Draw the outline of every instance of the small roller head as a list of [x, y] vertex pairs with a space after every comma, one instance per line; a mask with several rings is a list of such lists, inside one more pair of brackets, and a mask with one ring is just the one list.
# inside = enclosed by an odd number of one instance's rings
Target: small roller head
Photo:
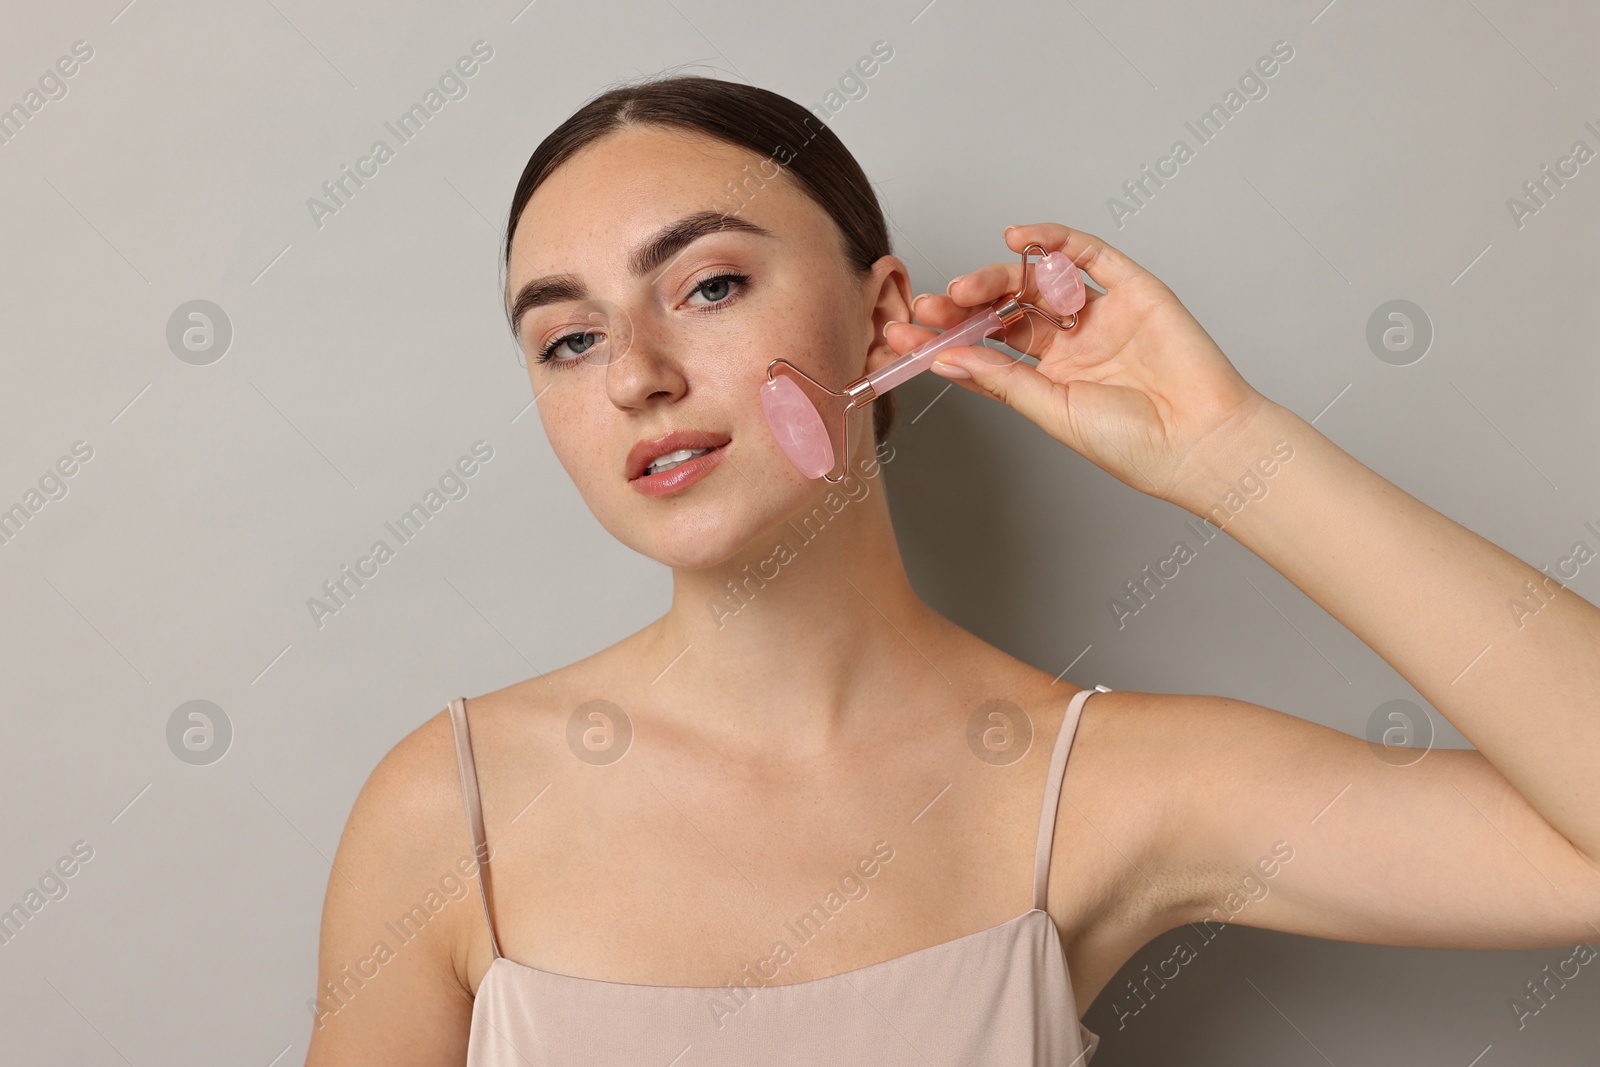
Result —
[[1064, 319], [1082, 309], [1086, 301], [1086, 289], [1079, 269], [1063, 251], [1055, 251], [1041, 258], [1033, 266], [1034, 280], [1041, 296], [1051, 310]]

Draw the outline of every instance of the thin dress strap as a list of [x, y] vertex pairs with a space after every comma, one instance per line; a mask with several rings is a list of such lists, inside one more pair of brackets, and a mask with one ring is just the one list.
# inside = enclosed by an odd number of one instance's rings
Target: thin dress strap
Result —
[[1047, 885], [1057, 811], [1065, 766], [1081, 715], [1083, 705], [1093, 692], [1110, 691], [1101, 685], [1094, 688], [1082, 690], [1071, 699], [1056, 738], [1049, 768], [1038, 833], [1034, 872], [1034, 909], [1045, 910]]
[[477, 866], [479, 889], [493, 955], [498, 959], [501, 955], [489, 906], [488, 865], [489, 852], [483, 822], [480, 793], [476, 774], [464, 698], [457, 698], [449, 702], [463, 796], [474, 845]]

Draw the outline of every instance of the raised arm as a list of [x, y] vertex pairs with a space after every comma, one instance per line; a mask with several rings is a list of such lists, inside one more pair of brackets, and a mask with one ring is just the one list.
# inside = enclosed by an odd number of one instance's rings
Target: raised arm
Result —
[[1135, 864], [1150, 907], [1143, 924], [1148, 937], [1188, 922], [1203, 933], [1219, 924], [1234, 923], [1333, 939], [1414, 947], [1523, 948], [1600, 942], [1600, 873], [1481, 753], [1471, 750], [1375, 750], [1368, 741], [1259, 705], [1220, 697], [1123, 692], [1103, 694], [1084, 728], [1106, 737], [1136, 770], [1129, 790], [1142, 798], [1136, 828], [1117, 847]]
[[[1600, 610], [1558, 582], [1410, 496], [1356, 460], [1294, 413], [1263, 399], [1248, 418], [1209, 439], [1192, 457], [1173, 502], [1215, 522], [1286, 577], [1381, 656], [1458, 729], [1549, 825], [1600, 871]], [[1239, 491], [1241, 477], [1271, 487], [1261, 500], [1248, 502]], [[1256, 465], [1265, 459], [1275, 470], [1269, 482]]]
[[[1184, 919], [1254, 865], [1278, 840], [1311, 842], [1282, 872], [1281, 889], [1234, 920], [1326, 936], [1409, 944], [1546, 944], [1600, 936], [1600, 609], [1515, 557], [1416, 500], [1344, 452], [1308, 423], [1251, 389], [1175, 296], [1157, 279], [1097, 237], [1049, 224], [1008, 229], [1010, 247], [1064, 249], [1106, 292], [1092, 293], [1074, 332], [1018, 329], [1006, 341], [1040, 360], [1036, 366], [981, 348], [947, 350], [941, 358], [964, 387], [1006, 402], [1117, 478], [1214, 522], [1265, 560], [1382, 656], [1478, 748], [1478, 752], [1435, 752], [1404, 768], [1375, 759], [1363, 741], [1243, 702], [1203, 697], [1141, 697], [1136, 706], [1170, 747], [1149, 754], [1174, 780], [1166, 840], [1151, 860], [1178, 871], [1216, 868], [1177, 910]], [[918, 297], [918, 319], [938, 328], [1019, 283], [1020, 268], [998, 263], [953, 281], [950, 297]], [[910, 349], [926, 332], [906, 325], [891, 340]]]

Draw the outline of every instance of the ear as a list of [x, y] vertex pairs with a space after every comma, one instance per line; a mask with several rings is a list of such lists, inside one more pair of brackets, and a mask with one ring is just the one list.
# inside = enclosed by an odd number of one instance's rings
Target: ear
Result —
[[887, 255], [876, 260], [864, 282], [864, 303], [869, 313], [866, 327], [869, 331], [865, 371], [870, 372], [900, 357], [889, 345], [884, 334], [885, 327], [890, 321], [911, 322], [911, 290], [908, 270], [897, 256]]

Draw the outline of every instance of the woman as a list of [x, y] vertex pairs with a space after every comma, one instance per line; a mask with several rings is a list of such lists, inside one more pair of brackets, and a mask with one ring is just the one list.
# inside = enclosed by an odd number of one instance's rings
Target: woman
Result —
[[[1165, 285], [1099, 238], [1051, 223], [1007, 228], [1009, 248], [1063, 250], [1099, 285], [1070, 332], [1017, 323], [1005, 339], [1037, 366], [982, 348], [951, 350], [936, 371], [1006, 403], [1127, 484], [1218, 522], [1364, 639], [1478, 747], [1395, 765], [1352, 736], [1229, 698], [1081, 689], [1028, 666], [956, 627], [920, 602], [901, 565], [881, 477], [893, 406], [880, 399], [838, 486], [801, 477], [771, 440], [757, 398], [769, 361], [782, 356], [824, 382], [843, 383], [897, 356], [1019, 284], [1019, 262], [986, 266], [915, 302], [869, 183], [834, 135], [785, 97], [713, 79], [669, 78], [601, 94], [541, 143], [518, 185], [506, 231], [507, 305], [551, 446], [594, 514], [615, 538], [673, 569], [672, 606], [655, 623], [585, 660], [440, 711], [381, 760], [355, 803], [327, 890], [311, 1064], [746, 1063], [1083, 1063], [1098, 1043], [1077, 1018], [1135, 950], [1173, 926], [1225, 921], [1338, 939], [1418, 946], [1555, 946], [1600, 936], [1600, 812], [1592, 770], [1600, 756], [1600, 611], [1409, 496], [1250, 387]], [[1270, 475], [1271, 495], [1242, 504], [1238, 484]]]

